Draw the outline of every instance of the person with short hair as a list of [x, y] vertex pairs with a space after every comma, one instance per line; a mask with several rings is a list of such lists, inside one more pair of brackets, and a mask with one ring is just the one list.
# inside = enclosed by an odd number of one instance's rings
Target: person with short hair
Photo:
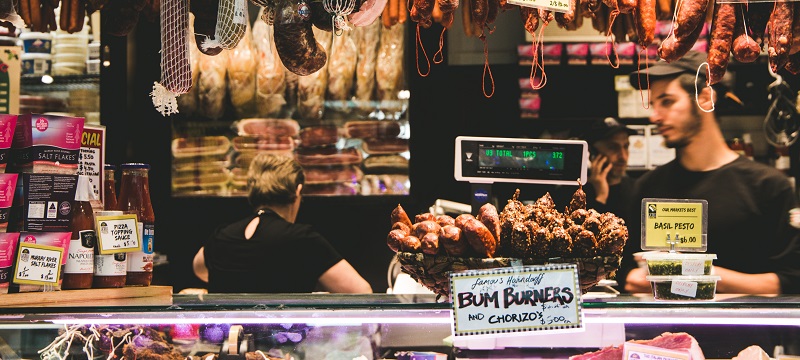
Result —
[[194, 273], [201, 279], [208, 282], [209, 293], [291, 293], [321, 291], [337, 293], [372, 293], [371, 286], [333, 247], [325, 238], [307, 225], [295, 224], [301, 202], [304, 174], [300, 165], [291, 157], [263, 153], [256, 156], [251, 163], [248, 172], [248, 200], [256, 213], [241, 220], [218, 228], [196, 255], [193, 262]]
[[641, 202], [643, 198], [704, 199], [708, 201], [708, 253], [717, 254], [713, 271], [722, 278], [717, 285], [717, 293], [761, 294], [800, 293], [800, 241], [798, 230], [789, 225], [789, 210], [796, 206], [794, 190], [787, 177], [779, 171], [741, 156], [728, 147], [713, 110], [714, 102], [723, 98], [726, 88], [718, 85], [714, 88], [706, 86], [705, 72], [697, 70], [706, 59], [706, 53], [691, 51], [682, 58], [670, 63], [661, 61], [647, 69], [630, 74], [630, 82], [635, 87], [649, 83], [652, 113], [649, 120], [657, 126], [668, 147], [676, 149], [676, 159], [641, 176], [636, 182], [631, 198], [630, 221], [628, 225], [630, 237], [625, 248], [625, 255], [617, 279], [627, 292], [650, 292], [650, 284], [646, 279], [646, 269], [637, 267], [631, 255], [641, 249], [640, 225]]
[[626, 220], [627, 208], [634, 182], [627, 174], [629, 151], [629, 136], [636, 133], [632, 130], [612, 117], [606, 119], [594, 121], [590, 126], [583, 137], [587, 142], [590, 149], [590, 166], [587, 184], [584, 188], [587, 198], [587, 207], [592, 208], [602, 213], [610, 212]]

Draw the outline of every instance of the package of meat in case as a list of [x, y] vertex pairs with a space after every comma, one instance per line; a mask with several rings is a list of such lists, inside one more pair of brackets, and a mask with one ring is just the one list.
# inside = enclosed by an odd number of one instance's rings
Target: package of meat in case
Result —
[[237, 131], [239, 136], [252, 135], [257, 135], [265, 137], [293, 137], [297, 135], [300, 129], [300, 127], [297, 121], [289, 119], [272, 119], [251, 118], [239, 120], [236, 124]]
[[176, 138], [172, 140], [172, 153], [175, 158], [201, 157], [208, 156], [217, 156], [226, 154], [230, 147], [230, 141], [224, 136], [205, 136], [201, 137]]
[[314, 147], [335, 145], [339, 139], [339, 128], [332, 125], [323, 125], [321, 126], [312, 126], [301, 129], [299, 134], [300, 144], [303, 147]]
[[226, 168], [230, 166], [231, 160], [231, 154], [227, 153], [216, 155], [186, 157], [174, 158], [172, 162], [172, 170], [177, 172], [184, 171], [200, 171], [211, 168]]
[[18, 116], [15, 128], [14, 138], [11, 147], [9, 163], [9, 172], [19, 172], [73, 174], [77, 173], [78, 163], [78, 154], [80, 149], [84, 123], [84, 118], [69, 117], [50, 115], [27, 114]]
[[389, 120], [384, 121], [372, 120], [365, 120], [363, 121], [349, 121], [344, 124], [345, 133], [347, 137], [351, 138], [372, 139], [377, 139], [396, 138], [401, 132], [400, 124], [395, 121]]
[[389, 174], [384, 174], [380, 175], [365, 175], [361, 183], [361, 195], [409, 195], [410, 184], [407, 175]]
[[368, 174], [407, 174], [408, 172], [409, 161], [405, 157], [398, 155], [371, 155], [365, 159], [363, 164], [364, 172]]
[[247, 151], [238, 153], [234, 161], [234, 166], [244, 169], [249, 169], [250, 164], [253, 159], [257, 154], [262, 153], [269, 153], [281, 156], [294, 157], [292, 150], [260, 150], [258, 151]]
[[246, 193], [247, 187], [247, 176], [248, 170], [242, 168], [236, 167], [231, 170], [231, 195], [242, 195]]
[[303, 168], [305, 176], [305, 184], [340, 183], [358, 183], [363, 177], [363, 173], [357, 166], [353, 165], [335, 166], [308, 166]]
[[338, 149], [335, 147], [324, 147], [320, 148], [298, 148], [295, 154], [296, 159], [300, 165], [304, 167], [308, 166], [329, 165], [356, 165], [361, 163], [362, 159], [361, 153], [358, 149], [352, 148]]
[[567, 56], [567, 60], [568, 64], [575, 65], [586, 65], [589, 51], [589, 43], [572, 43], [566, 45]]
[[303, 196], [339, 196], [358, 195], [358, 190], [357, 186], [350, 183], [327, 183], [325, 184], [310, 184], [303, 187], [302, 192]]
[[396, 154], [405, 152], [409, 150], [408, 139], [396, 138], [391, 139], [364, 139], [362, 142], [362, 148], [364, 152], [370, 155]]
[[292, 151], [295, 146], [294, 139], [284, 136], [269, 136], [265, 137], [259, 136], [240, 136], [232, 138], [233, 148], [237, 151], [241, 152], [252, 151]]
[[223, 194], [230, 179], [229, 171], [225, 168], [210, 168], [202, 171], [176, 172], [172, 173], [172, 189], [175, 194]]

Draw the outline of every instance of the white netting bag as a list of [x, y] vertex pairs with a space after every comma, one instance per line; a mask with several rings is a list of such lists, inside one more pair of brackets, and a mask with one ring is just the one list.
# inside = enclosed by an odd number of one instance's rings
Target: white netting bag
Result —
[[233, 49], [245, 35], [246, 25], [249, 20], [247, 3], [246, 0], [219, 0], [219, 6], [215, 31], [214, 39], [207, 38], [200, 44], [204, 50], [214, 48]]
[[192, 72], [189, 58], [190, 54], [187, 39], [189, 28], [189, 13], [187, 0], [161, 0], [160, 6], [161, 28], [161, 82], [155, 82], [151, 95], [154, 106], [163, 116], [178, 113], [177, 96], [188, 92], [192, 86]]
[[336, 29], [336, 35], [342, 35], [342, 30], [351, 30], [346, 20], [347, 16], [351, 14], [355, 7], [355, 0], [322, 0], [325, 11], [333, 15], [332, 20], [333, 29]]
[[10, 0], [0, 0], [0, 21], [6, 21], [10, 23], [14, 26], [18, 28], [25, 28], [26, 25], [21, 17], [19, 16], [14, 7], [14, 1]]

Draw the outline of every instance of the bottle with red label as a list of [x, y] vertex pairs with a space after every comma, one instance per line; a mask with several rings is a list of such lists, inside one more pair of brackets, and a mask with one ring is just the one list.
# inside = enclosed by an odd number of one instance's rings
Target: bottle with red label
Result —
[[104, 199], [104, 210], [117, 210], [118, 205], [117, 202], [116, 186], [115, 175], [116, 168], [114, 165], [106, 164], [104, 166]]
[[94, 248], [97, 240], [94, 228], [94, 216], [90, 202], [93, 194], [88, 177], [84, 176], [78, 176], [78, 182], [70, 226], [72, 232], [67, 260], [62, 278], [62, 289], [87, 289], [92, 287], [94, 270]]
[[129, 253], [126, 285], [140, 285], [149, 286], [152, 280], [154, 245], [154, 226], [155, 218], [150, 197], [148, 172], [150, 168], [149, 164], [137, 163], [127, 163], [121, 165], [122, 174], [120, 192], [118, 199], [118, 209], [127, 214], [137, 214], [142, 251]]

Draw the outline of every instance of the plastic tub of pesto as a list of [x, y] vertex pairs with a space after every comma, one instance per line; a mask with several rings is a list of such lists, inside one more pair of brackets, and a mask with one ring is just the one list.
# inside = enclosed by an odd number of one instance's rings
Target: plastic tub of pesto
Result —
[[713, 260], [717, 258], [716, 254], [700, 254], [698, 253], [692, 254], [669, 252], [648, 252], [641, 255], [644, 261], [646, 261], [649, 275], [710, 275], [713, 268]]
[[714, 300], [716, 292], [716, 286], [721, 277], [712, 275], [684, 276], [686, 275], [664, 276], [648, 275], [647, 280], [651, 282], [655, 300], [682, 300], [686, 301], [703, 300]]

